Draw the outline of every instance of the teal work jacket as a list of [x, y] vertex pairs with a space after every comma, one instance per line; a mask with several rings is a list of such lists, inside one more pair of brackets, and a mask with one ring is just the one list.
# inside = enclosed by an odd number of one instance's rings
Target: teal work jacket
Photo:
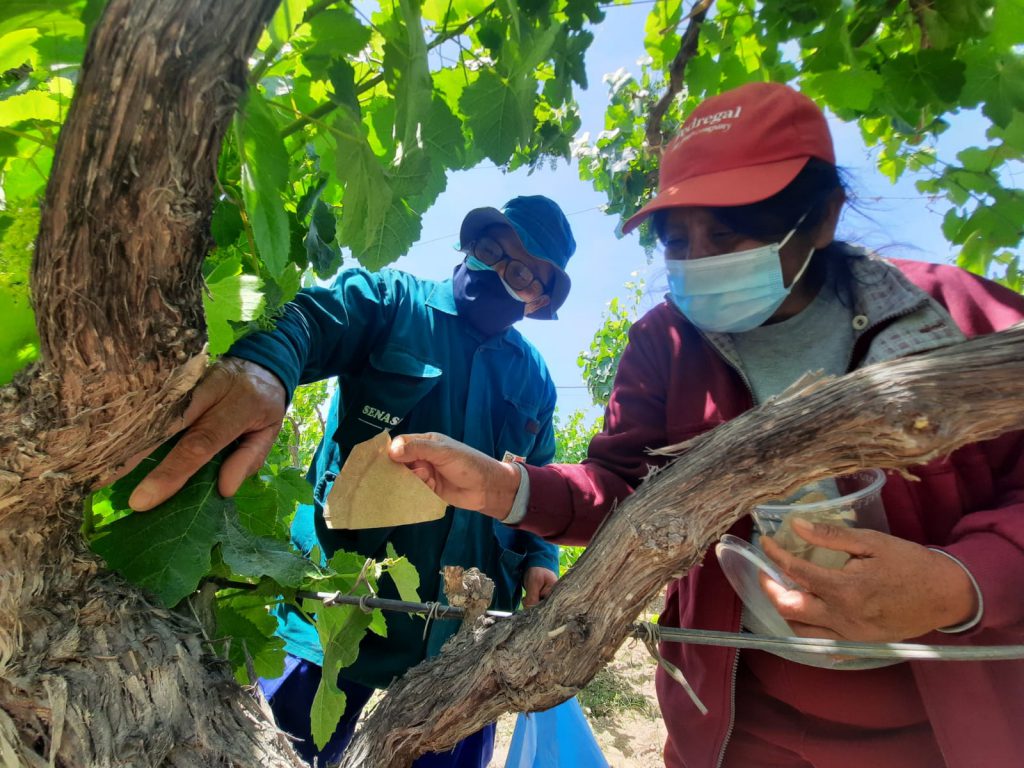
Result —
[[[300, 507], [292, 526], [292, 541], [307, 555], [316, 545], [326, 560], [339, 549], [381, 559], [389, 541], [418, 568], [422, 601], [444, 600], [440, 570], [448, 564], [479, 568], [495, 581], [494, 609], [513, 610], [520, 600], [524, 569], [538, 565], [558, 572], [558, 547], [478, 513], [450, 507], [442, 520], [421, 524], [354, 531], [326, 529], [321, 508], [351, 447], [387, 429], [392, 434], [435, 431], [450, 435], [495, 458], [521, 457], [534, 466], [550, 463], [554, 453], [553, 414], [556, 396], [553, 381], [539, 352], [514, 329], [486, 339], [458, 317], [451, 281], [425, 281], [394, 269], [372, 273], [355, 268], [341, 273], [330, 286], [304, 289], [287, 306], [274, 331], [250, 335], [234, 344], [229, 354], [256, 362], [274, 372], [282, 380], [290, 398], [297, 385], [330, 378], [338, 379], [323, 437], [307, 476], [314, 488], [314, 505]], [[409, 667], [436, 653], [458, 627], [457, 621], [432, 621], [425, 638], [422, 618], [387, 613], [388, 638], [368, 634], [361, 645], [358, 661], [341, 674], [364, 685], [384, 687]], [[321, 665], [322, 654], [314, 628], [289, 608], [279, 613], [279, 631], [290, 653]], [[385, 577], [380, 596], [398, 597], [393, 584]]]

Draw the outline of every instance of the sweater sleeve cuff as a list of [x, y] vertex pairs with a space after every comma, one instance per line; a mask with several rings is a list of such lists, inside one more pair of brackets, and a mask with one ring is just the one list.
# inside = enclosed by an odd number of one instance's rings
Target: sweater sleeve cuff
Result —
[[962, 568], [964, 572], [970, 580], [976, 595], [978, 607], [976, 614], [970, 620], [954, 626], [943, 628], [936, 630], [943, 633], [956, 633], [965, 632], [977, 626], [981, 621], [984, 614], [984, 599], [980, 588], [974, 576], [963, 562], [953, 555], [939, 548], [934, 547], [928, 548], [943, 555], [950, 559]]
[[[1009, 629], [1019, 627], [1024, 620], [1024, 601], [1020, 600], [1024, 585], [1024, 547], [1017, 541], [1000, 532], [985, 530], [973, 530], [946, 544], [936, 545], [944, 552], [953, 556], [966, 566], [980, 589], [985, 601], [984, 615], [980, 625], [973, 630], [971, 634], [988, 629]], [[534, 483], [533, 494], [539, 493], [538, 489]]]
[[526, 464], [523, 468], [528, 477], [530, 491], [526, 498], [526, 513], [519, 523], [520, 528], [531, 532], [549, 541], [555, 540], [564, 533], [571, 523], [573, 499], [556, 465], [538, 467]]
[[507, 525], [517, 525], [523, 520], [526, 515], [530, 491], [530, 482], [529, 475], [524, 465], [516, 461], [514, 464], [520, 472], [520, 483], [509, 514], [502, 522]]

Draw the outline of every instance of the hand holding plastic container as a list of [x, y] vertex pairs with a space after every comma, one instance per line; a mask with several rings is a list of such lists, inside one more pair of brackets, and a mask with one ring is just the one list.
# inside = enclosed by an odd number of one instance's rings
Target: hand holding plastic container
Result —
[[792, 530], [792, 521], [797, 518], [810, 522], [871, 529], [887, 533], [889, 529], [881, 499], [881, 490], [885, 480], [884, 473], [876, 469], [867, 469], [835, 479], [834, 483], [839, 495], [831, 499], [821, 485], [806, 487], [791, 503], [773, 503], [758, 505], [751, 513], [760, 536], [770, 536], [784, 549], [796, 556], [821, 566], [836, 569], [841, 568], [849, 558], [848, 553], [811, 545]]
[[[888, 533], [889, 529], [881, 499], [881, 490], [885, 481], [884, 473], [876, 469], [866, 469], [828, 481], [806, 487], [789, 502], [776, 502], [758, 505], [751, 513], [760, 536], [771, 536], [782, 547], [796, 556], [825, 567], [840, 569], [850, 557], [847, 553], [812, 545], [792, 530], [792, 519], [801, 518], [812, 522], [872, 529]], [[800, 588], [784, 575], [758, 546], [731, 535], [725, 535], [716, 547], [716, 554], [726, 577], [749, 611], [755, 629], [779, 636], [793, 635], [790, 628], [763, 591], [759, 580], [762, 574], [791, 590]]]

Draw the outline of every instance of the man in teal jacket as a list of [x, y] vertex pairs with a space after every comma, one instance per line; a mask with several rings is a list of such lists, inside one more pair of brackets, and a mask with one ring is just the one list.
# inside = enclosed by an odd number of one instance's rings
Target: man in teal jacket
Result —
[[[445, 565], [477, 566], [495, 581], [494, 608], [514, 610], [525, 586], [525, 604], [537, 602], [555, 583], [558, 563], [557, 548], [534, 536], [465, 510], [449, 508], [440, 521], [355, 531], [327, 529], [321, 506], [352, 447], [388, 429], [392, 435], [439, 430], [496, 458], [542, 465], [553, 459], [555, 388], [540, 353], [511, 326], [524, 316], [553, 320], [571, 284], [564, 268], [576, 245], [566, 218], [556, 203], [540, 195], [511, 199], [504, 209], [478, 208], [466, 215], [459, 236], [465, 256], [448, 281], [425, 281], [395, 270], [341, 272], [331, 286], [305, 289], [291, 302], [273, 332], [254, 334], [238, 342], [195, 392], [185, 420], [189, 428], [172, 452], [134, 493], [132, 506], [147, 510], [175, 491], [201, 462], [202, 456], [240, 438], [237, 450], [224, 463], [218, 489], [227, 496], [261, 464], [280, 426], [286, 404], [298, 384], [337, 377], [325, 432], [307, 476], [314, 487], [314, 505], [299, 507], [292, 529], [293, 542], [307, 554], [316, 546], [324, 559], [340, 549], [382, 559], [389, 543], [416, 566], [421, 581], [420, 596], [426, 600], [444, 600], [440, 572]], [[283, 610], [278, 619], [288, 654], [285, 675], [262, 685], [280, 726], [300, 740], [296, 746], [305, 759], [326, 764], [340, 758], [368, 696], [438, 650], [458, 626], [452, 622], [433, 622], [426, 631], [423, 618], [390, 613], [387, 638], [366, 634], [356, 663], [344, 670], [339, 684], [347, 695], [347, 710], [337, 733], [321, 752], [313, 745], [308, 717], [324, 657], [314, 628], [295, 611]], [[493, 725], [461, 742], [451, 753], [423, 756], [416, 766], [487, 766], [493, 747]], [[380, 595], [398, 597], [394, 584], [384, 578]]]

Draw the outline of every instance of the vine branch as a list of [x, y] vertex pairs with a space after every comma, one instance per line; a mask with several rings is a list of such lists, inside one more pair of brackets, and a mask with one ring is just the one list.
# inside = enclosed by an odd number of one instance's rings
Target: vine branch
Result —
[[647, 145], [653, 151], [659, 152], [664, 145], [667, 137], [662, 133], [662, 121], [675, 97], [682, 89], [686, 65], [697, 54], [700, 30], [714, 0], [698, 0], [688, 16], [689, 23], [681, 38], [679, 50], [670, 65], [669, 71], [670, 75], [668, 88], [652, 109], [648, 117], [645, 131]]

